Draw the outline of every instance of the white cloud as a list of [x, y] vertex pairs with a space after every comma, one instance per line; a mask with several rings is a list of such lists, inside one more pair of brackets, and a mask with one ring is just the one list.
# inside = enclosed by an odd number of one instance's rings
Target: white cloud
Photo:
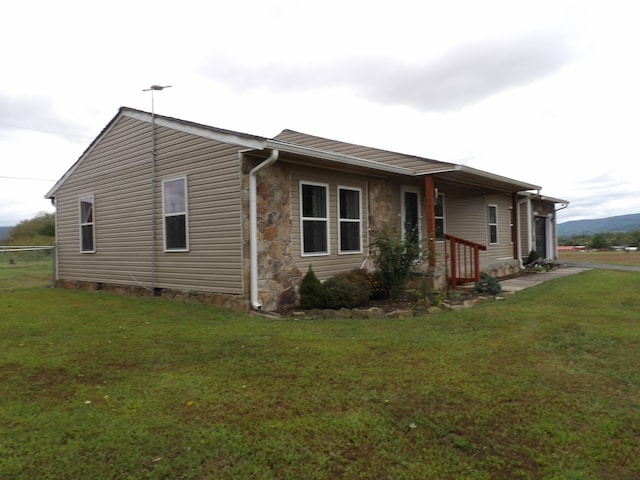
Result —
[[570, 200], [571, 205], [560, 213], [560, 220], [637, 213], [640, 182], [633, 174], [640, 152], [635, 136], [640, 100], [640, 74], [635, 51], [640, 41], [633, 2], [576, 0], [541, 1], [527, 4], [505, 0], [435, 2], [431, 1], [253, 1], [223, 2], [112, 1], [107, 8], [88, 1], [13, 2], [4, 8], [6, 21], [0, 34], [3, 49], [3, 80], [0, 86], [0, 225], [14, 223], [51, 206], [42, 198], [51, 184], [3, 177], [60, 178], [122, 105], [149, 110], [151, 98], [141, 90], [156, 82], [175, 86], [156, 96], [157, 113], [269, 137], [286, 127], [357, 143], [466, 164], [481, 169], [542, 185], [545, 194]]

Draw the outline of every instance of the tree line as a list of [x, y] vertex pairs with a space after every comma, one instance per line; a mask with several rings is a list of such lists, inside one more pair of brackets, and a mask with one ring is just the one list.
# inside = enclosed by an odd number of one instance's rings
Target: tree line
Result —
[[10, 230], [8, 238], [1, 243], [10, 246], [49, 246], [55, 244], [55, 217], [53, 213], [46, 213], [44, 212], [37, 215], [33, 219], [24, 220], [20, 222]]
[[601, 249], [610, 248], [614, 246], [640, 246], [640, 230], [632, 232], [613, 232], [589, 234], [583, 234], [559, 237], [558, 241], [558, 245], [565, 246], [583, 245], [591, 249]]

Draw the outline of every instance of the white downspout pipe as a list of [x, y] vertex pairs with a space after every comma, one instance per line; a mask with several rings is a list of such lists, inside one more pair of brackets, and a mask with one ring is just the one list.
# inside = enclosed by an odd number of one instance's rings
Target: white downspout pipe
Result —
[[[516, 218], [517, 226], [516, 224], [517, 239], [519, 247], [518, 258], [520, 269], [524, 269], [523, 258], [523, 254], [522, 250], [523, 246], [522, 244], [521, 225], [521, 206], [529, 201], [528, 197], [525, 198], [517, 202], [517, 207]], [[527, 234], [528, 236], [528, 231], [530, 227], [527, 227]], [[527, 224], [529, 225], [530, 221], [528, 219]], [[527, 212], [527, 216], [530, 214]]]
[[266, 160], [253, 168], [249, 174], [249, 194], [250, 252], [250, 300], [252, 308], [259, 310], [263, 307], [258, 298], [258, 255], [257, 248], [258, 244], [257, 235], [257, 186], [256, 177], [259, 172], [277, 161], [279, 155], [279, 151], [274, 149]]

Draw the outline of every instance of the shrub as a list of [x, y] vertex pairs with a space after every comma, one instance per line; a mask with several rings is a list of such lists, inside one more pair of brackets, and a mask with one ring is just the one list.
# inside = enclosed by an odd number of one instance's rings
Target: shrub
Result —
[[336, 309], [343, 308], [352, 308], [367, 304], [370, 298], [371, 290], [367, 278], [367, 274], [363, 270], [357, 269], [338, 274], [323, 283], [323, 290], [326, 308]]
[[382, 228], [372, 233], [373, 256], [376, 261], [379, 277], [386, 287], [392, 299], [397, 299], [404, 290], [414, 266], [420, 258], [420, 244], [415, 235], [406, 235], [403, 241], [397, 229], [385, 223]]
[[500, 284], [496, 278], [490, 275], [485, 272], [482, 272], [479, 280], [475, 285], [475, 292], [482, 294], [497, 295], [501, 293], [502, 289]]
[[541, 255], [535, 250], [531, 250], [529, 254], [525, 263], [525, 265], [528, 265], [532, 264], [537, 261], [541, 258]]
[[373, 299], [378, 300], [387, 298], [389, 295], [389, 290], [386, 284], [382, 279], [379, 271], [372, 272], [366, 272], [366, 278], [367, 282], [370, 288], [370, 298]]
[[310, 264], [308, 272], [304, 276], [301, 282], [299, 290], [300, 300], [300, 306], [305, 309], [320, 308], [324, 306], [323, 284], [322, 284], [313, 271]]

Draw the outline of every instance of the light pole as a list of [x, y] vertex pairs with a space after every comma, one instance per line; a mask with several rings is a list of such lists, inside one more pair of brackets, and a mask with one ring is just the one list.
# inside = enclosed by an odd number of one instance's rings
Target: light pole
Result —
[[152, 204], [151, 209], [152, 220], [151, 225], [152, 232], [151, 233], [152, 244], [151, 253], [151, 268], [150, 291], [153, 297], [156, 293], [156, 255], [157, 257], [156, 249], [157, 238], [156, 231], [156, 214], [157, 208], [156, 204], [157, 200], [156, 187], [156, 152], [155, 121], [154, 91], [161, 91], [167, 88], [171, 88], [171, 85], [162, 86], [160, 85], [152, 85], [148, 88], [143, 90], [145, 92], [151, 91], [151, 200]]

